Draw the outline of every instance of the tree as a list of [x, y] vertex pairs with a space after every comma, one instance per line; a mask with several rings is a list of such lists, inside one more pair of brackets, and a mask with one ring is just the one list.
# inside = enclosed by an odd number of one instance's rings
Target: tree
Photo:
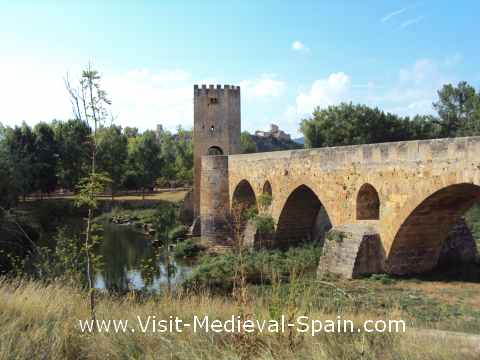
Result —
[[406, 118], [405, 121], [407, 123], [408, 127], [409, 140], [414, 140], [427, 139], [438, 138], [442, 136], [442, 127], [437, 117], [430, 115], [415, 115], [412, 119]]
[[160, 147], [157, 141], [155, 133], [152, 131], [145, 131], [141, 136], [129, 139], [128, 148], [128, 167], [131, 174], [134, 174], [136, 182], [142, 189], [142, 198], [144, 198], [145, 190], [154, 186], [156, 180], [160, 173], [161, 162], [160, 157]]
[[127, 138], [135, 137], [138, 136], [139, 133], [138, 128], [134, 127], [125, 127], [123, 133], [124, 131], [124, 135], [128, 137]]
[[193, 183], [193, 152], [192, 135], [191, 131], [184, 130], [180, 125], [177, 129], [176, 139], [174, 143], [175, 145], [175, 175], [176, 179], [186, 182]]
[[106, 93], [101, 87], [100, 82], [101, 78], [98, 72], [89, 66], [82, 73], [78, 87], [73, 87], [67, 76], [65, 80], [66, 87], [70, 97], [73, 112], [76, 119], [84, 123], [93, 130], [89, 138], [89, 152], [91, 160], [87, 176], [81, 179], [77, 186], [78, 194], [76, 200], [77, 206], [86, 206], [88, 210], [88, 214], [86, 219], [85, 240], [84, 246], [86, 257], [86, 272], [90, 297], [90, 308], [92, 320], [95, 321], [96, 317], [95, 310], [95, 293], [93, 283], [93, 271], [92, 267], [95, 266], [95, 257], [91, 250], [99, 236], [96, 232], [96, 227], [93, 223], [93, 213], [97, 206], [97, 196], [104, 191], [105, 185], [109, 179], [97, 169], [98, 134], [98, 130], [105, 120], [108, 115], [108, 108], [111, 104]]
[[[3, 209], [8, 209], [16, 205], [18, 196], [18, 188], [16, 185], [15, 180], [13, 176], [13, 165], [8, 152], [5, 136], [6, 136], [6, 129], [0, 124], [0, 194], [0, 207]], [[0, 220], [3, 215], [3, 211], [0, 210]]]
[[13, 178], [18, 189], [24, 200], [28, 194], [35, 190], [35, 135], [27, 124], [23, 123], [21, 127], [7, 128], [4, 133], [5, 140], [6, 153], [9, 158]]
[[115, 193], [121, 186], [125, 170], [128, 153], [128, 139], [126, 135], [122, 133], [122, 130], [120, 126], [112, 125], [108, 127], [101, 127], [98, 131], [98, 146], [97, 153], [98, 169], [106, 173], [109, 177], [111, 181], [111, 195], [113, 199]]
[[170, 132], [166, 131], [162, 131], [161, 133], [157, 133], [157, 139], [159, 143], [160, 149], [160, 154], [162, 165], [162, 167], [159, 175], [160, 177], [159, 181], [161, 186], [167, 185], [168, 181], [176, 179], [176, 149], [175, 140], [173, 136]]
[[58, 154], [57, 151], [57, 144], [55, 140], [55, 135], [52, 127], [47, 124], [42, 122], [37, 124], [34, 128], [35, 140], [35, 154], [34, 158], [35, 166], [35, 179], [36, 187], [42, 194], [54, 191], [57, 185], [57, 178], [56, 174]]
[[326, 109], [316, 108], [313, 113], [313, 118], [302, 120], [300, 130], [304, 134], [306, 147], [313, 147], [336, 146], [406, 140], [410, 137], [408, 125], [403, 119], [395, 115], [381, 111], [377, 108], [373, 108], [363, 105], [354, 105], [351, 103], [343, 103], [336, 106], [330, 106]]
[[476, 93], [475, 89], [466, 82], [462, 80], [456, 87], [451, 84], [444, 85], [438, 92], [439, 100], [433, 104], [434, 109], [437, 111], [441, 121], [442, 129], [442, 135], [446, 137], [452, 137], [466, 135], [475, 135], [478, 128], [478, 111], [480, 99], [480, 95]]
[[252, 138], [251, 134], [246, 131], [245, 131], [241, 133], [240, 140], [241, 153], [254, 153], [258, 150], [255, 143], [252, 139]]
[[88, 172], [88, 165], [90, 158], [90, 140], [91, 130], [87, 122], [80, 119], [71, 119], [65, 122], [54, 121], [52, 125], [55, 135], [55, 140], [57, 144], [58, 158], [58, 170], [57, 170], [59, 185], [66, 189], [74, 190], [80, 179], [86, 176]]

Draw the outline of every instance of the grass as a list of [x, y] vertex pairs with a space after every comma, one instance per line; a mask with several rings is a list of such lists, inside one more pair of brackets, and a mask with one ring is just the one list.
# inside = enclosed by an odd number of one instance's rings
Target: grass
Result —
[[[78, 327], [78, 319], [89, 319], [86, 295], [81, 290], [56, 284], [46, 285], [39, 282], [0, 280], [0, 359], [30, 359], [34, 358], [59, 359], [213, 359], [474, 359], [479, 357], [472, 344], [461, 338], [446, 337], [441, 341], [431, 336], [425, 336], [408, 327], [406, 334], [385, 334], [358, 332], [346, 334], [322, 333], [314, 337], [290, 332], [283, 334], [238, 334], [196, 333], [186, 330], [182, 333], [145, 334], [140, 332], [115, 334], [107, 333], [82, 334]], [[132, 323], [137, 323], [137, 315], [144, 319], [154, 315], [158, 319], [167, 319], [172, 314], [188, 320], [194, 315], [201, 316], [208, 315], [212, 318], [227, 319], [233, 314], [243, 314], [244, 318], [270, 319], [272, 315], [272, 306], [279, 298], [275, 295], [252, 296], [247, 305], [241, 305], [230, 298], [211, 296], [207, 294], [192, 295], [182, 294], [173, 299], [165, 296], [151, 297], [143, 299], [132, 295], [121, 298], [105, 295], [98, 298], [97, 313], [98, 319], [127, 319]], [[355, 312], [343, 311], [341, 315], [359, 324], [367, 319], [392, 318], [397, 319], [404, 316], [402, 309], [384, 313], [380, 318], [378, 312]], [[312, 319], [336, 319], [323, 309], [314, 309], [307, 313]], [[304, 314], [312, 297], [296, 297], [297, 314]], [[291, 308], [281, 308], [286, 311]]]
[[[143, 200], [141, 194], [142, 193], [126, 194], [115, 196], [113, 201], [142, 201], [142, 200], [148, 201], [152, 201], [161, 200], [173, 202], [179, 202], [183, 200], [188, 191], [186, 190], [178, 190], [174, 191], [162, 191], [151, 193], [146, 193]], [[67, 199], [74, 199], [74, 195], [51, 195], [53, 196], [43, 198], [44, 200]], [[112, 201], [111, 197], [110, 195], [98, 196], [99, 201]], [[38, 201], [38, 198], [29, 198], [28, 201]]]

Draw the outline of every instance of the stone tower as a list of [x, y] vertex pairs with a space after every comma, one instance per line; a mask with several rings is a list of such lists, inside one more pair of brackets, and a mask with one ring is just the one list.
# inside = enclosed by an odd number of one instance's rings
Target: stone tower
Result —
[[202, 156], [209, 155], [226, 155], [240, 153], [240, 135], [241, 123], [240, 100], [240, 87], [225, 85], [222, 89], [221, 85], [215, 85], [203, 86], [194, 85], [194, 130], [193, 134], [194, 170], [194, 217], [200, 216], [200, 198], [202, 195], [200, 191], [201, 184], [202, 162]]

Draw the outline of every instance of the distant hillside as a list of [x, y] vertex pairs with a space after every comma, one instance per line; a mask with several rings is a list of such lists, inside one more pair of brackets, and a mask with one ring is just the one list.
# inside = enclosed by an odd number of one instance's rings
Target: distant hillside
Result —
[[304, 146], [305, 141], [304, 137], [300, 137], [300, 138], [293, 139], [294, 142], [303, 146]]
[[273, 137], [263, 137], [255, 135], [250, 135], [252, 140], [255, 144], [257, 152], [264, 152], [284, 150], [295, 149], [302, 149], [303, 145], [295, 142], [295, 141], [288, 139], [280, 139]]

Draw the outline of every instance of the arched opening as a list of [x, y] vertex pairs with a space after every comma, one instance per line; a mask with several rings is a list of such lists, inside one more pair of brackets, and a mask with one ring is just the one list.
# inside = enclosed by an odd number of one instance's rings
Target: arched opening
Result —
[[[480, 200], [480, 186], [463, 183], [461, 184], [451, 185], [437, 191], [425, 199], [406, 219], [400, 227], [395, 237], [386, 262], [386, 270], [391, 273], [400, 275], [424, 273], [433, 269], [437, 264], [447, 240], [455, 242], [458, 235], [465, 236], [465, 233], [459, 232], [458, 227], [462, 222], [464, 213]], [[473, 241], [474, 258], [477, 250]], [[450, 257], [455, 256], [451, 252]]]
[[247, 222], [253, 213], [258, 213], [256, 197], [252, 187], [247, 180], [242, 180], [236, 187], [233, 194], [231, 211], [234, 230], [243, 233]]
[[268, 194], [266, 195], [272, 196], [272, 188], [270, 183], [268, 180], [264, 183], [263, 190], [263, 194]]
[[357, 199], [356, 208], [356, 212], [357, 220], [378, 220], [379, 216], [380, 202], [378, 194], [375, 188], [367, 183], [362, 185], [358, 192]]
[[216, 156], [217, 155], [223, 155], [223, 151], [220, 147], [216, 146], [211, 146], [208, 150], [207, 154], [210, 155]]
[[323, 242], [325, 234], [332, 226], [328, 215], [323, 205], [315, 193], [307, 186], [302, 185], [294, 190], [288, 198], [283, 208], [278, 221], [277, 230], [275, 241], [277, 247], [284, 248], [304, 242], [318, 241]]

